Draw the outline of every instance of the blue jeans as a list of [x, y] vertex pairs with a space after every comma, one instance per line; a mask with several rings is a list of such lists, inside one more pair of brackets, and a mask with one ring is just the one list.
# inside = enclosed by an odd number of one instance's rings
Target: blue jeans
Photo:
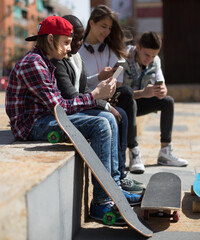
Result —
[[95, 116], [107, 119], [110, 125], [111, 129], [111, 137], [112, 135], [111, 142], [111, 174], [114, 180], [117, 184], [118, 185], [120, 185], [120, 176], [119, 165], [119, 161], [118, 157], [122, 154], [118, 152], [116, 146], [118, 146], [118, 136], [119, 136], [118, 132], [117, 128], [118, 129], [117, 123], [115, 118], [114, 115], [109, 112], [98, 109], [88, 109], [90, 110], [85, 110], [79, 113], [80, 114], [84, 114], [92, 116]]
[[[117, 171], [116, 154], [115, 149], [112, 150], [112, 161], [111, 159], [112, 164], [113, 164], [111, 169], [112, 175], [112, 176], [117, 184], [120, 185], [120, 179], [122, 179], [126, 177], [125, 170], [126, 156], [127, 140], [128, 124], [128, 120], [126, 112], [121, 108], [116, 106], [116, 110], [120, 113], [121, 117], [122, 117], [120, 122], [118, 124], [118, 169]], [[85, 110], [81, 112], [86, 114], [95, 116], [104, 117], [109, 120], [113, 134], [111, 135], [115, 136], [115, 131], [116, 123], [114, 127], [112, 127], [114, 119], [115, 119], [114, 115], [109, 113], [109, 112], [98, 109], [91, 109], [89, 110]], [[113, 145], [115, 145], [117, 137], [114, 137], [113, 142], [114, 140]]]
[[121, 117], [122, 117], [120, 122], [118, 124], [118, 133], [119, 131], [118, 138], [118, 154], [119, 164], [120, 178], [122, 179], [126, 177], [125, 171], [126, 155], [127, 142], [128, 126], [128, 118], [126, 113], [122, 108], [115, 106], [115, 109], [120, 113]]
[[[107, 113], [108, 119], [102, 116], [98, 116], [88, 115], [95, 109], [90, 109], [92, 110], [88, 110], [68, 116], [72, 122], [79, 130], [83, 134], [85, 138], [90, 140], [91, 146], [94, 150], [98, 156], [109, 173], [114, 172], [117, 168], [116, 173], [118, 172], [118, 153], [117, 149], [118, 139], [118, 130], [116, 121], [114, 117], [111, 113]], [[62, 132], [61, 133], [64, 138], [64, 133], [63, 133], [53, 115], [49, 115], [42, 118], [37, 121], [32, 129], [28, 139], [34, 141], [40, 140], [45, 141], [49, 132], [54, 131]], [[93, 198], [95, 203], [100, 203], [109, 201], [110, 199], [106, 193], [99, 184], [96, 179], [93, 179], [93, 183], [94, 187], [93, 192]], [[118, 185], [117, 180], [120, 177], [114, 174], [113, 178]], [[102, 110], [96, 110], [100, 112]]]

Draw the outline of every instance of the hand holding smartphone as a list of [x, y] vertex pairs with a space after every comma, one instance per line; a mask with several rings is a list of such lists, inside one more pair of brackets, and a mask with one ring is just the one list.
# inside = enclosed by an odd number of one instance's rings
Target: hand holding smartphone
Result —
[[112, 97], [109, 102], [112, 103], [114, 103], [116, 99], [120, 96], [121, 92], [115, 92], [113, 96]]
[[162, 85], [163, 83], [163, 81], [161, 80], [156, 80], [155, 83], [155, 85]]

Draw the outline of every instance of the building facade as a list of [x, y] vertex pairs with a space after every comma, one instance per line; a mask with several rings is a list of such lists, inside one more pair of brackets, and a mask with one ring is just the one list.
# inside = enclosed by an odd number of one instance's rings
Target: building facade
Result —
[[162, 0], [156, 0], [152, 1], [148, 0], [136, 0], [136, 23], [137, 35], [139, 35], [140, 36], [143, 32], [148, 31], [150, 30], [155, 32], [162, 36], [163, 36], [163, 25], [162, 16], [163, 18], [162, 9]]
[[1, 0], [0, 3], [0, 59], [0, 79], [4, 75], [8, 75], [15, 62], [22, 56], [31, 48], [33, 43], [25, 42], [24, 38], [30, 35], [33, 35], [37, 33], [38, 24], [46, 17], [53, 14], [62, 15], [72, 13], [69, 9], [60, 5], [54, 0]]

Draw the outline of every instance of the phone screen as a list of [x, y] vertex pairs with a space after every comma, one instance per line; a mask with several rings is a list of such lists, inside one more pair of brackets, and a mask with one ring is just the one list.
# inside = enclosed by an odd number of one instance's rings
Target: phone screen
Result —
[[163, 81], [161, 81], [157, 80], [155, 83], [155, 85], [162, 85], [163, 83]]
[[110, 103], [112, 103], [120, 96], [121, 92], [115, 92], [115, 93], [112, 97], [110, 101]]

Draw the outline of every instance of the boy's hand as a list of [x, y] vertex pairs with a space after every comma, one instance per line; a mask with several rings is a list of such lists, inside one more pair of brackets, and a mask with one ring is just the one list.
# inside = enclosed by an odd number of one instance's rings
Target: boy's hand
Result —
[[100, 99], [104, 99], [111, 98], [115, 92], [116, 90], [116, 84], [117, 80], [113, 78], [110, 78], [106, 80], [100, 82], [95, 89], [91, 92], [95, 100]]
[[165, 83], [161, 84], [163, 85], [154, 85], [154, 96], [155, 96], [160, 99], [164, 98], [167, 94], [167, 89]]
[[150, 84], [148, 85], [147, 85], [141, 93], [141, 97], [147, 98], [151, 98], [151, 97], [155, 96], [154, 89], [154, 85]]

